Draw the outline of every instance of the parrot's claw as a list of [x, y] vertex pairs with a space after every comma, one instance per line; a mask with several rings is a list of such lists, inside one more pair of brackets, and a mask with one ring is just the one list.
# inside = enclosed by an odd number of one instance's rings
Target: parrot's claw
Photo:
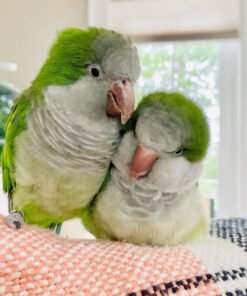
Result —
[[15, 230], [19, 230], [24, 224], [24, 220], [22, 214], [16, 211], [14, 211], [10, 213], [6, 218], [6, 223], [11, 229]]

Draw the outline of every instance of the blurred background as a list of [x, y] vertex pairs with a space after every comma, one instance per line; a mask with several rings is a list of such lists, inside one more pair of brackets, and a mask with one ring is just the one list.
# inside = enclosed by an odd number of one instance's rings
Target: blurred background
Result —
[[[28, 86], [37, 73], [44, 60], [57, 32], [66, 27], [74, 27], [85, 28], [89, 26], [101, 26], [119, 31], [130, 36], [137, 46], [141, 61], [142, 73], [136, 87], [137, 102], [147, 93], [155, 90], [178, 91], [184, 93], [203, 107], [209, 119], [211, 130], [211, 144], [200, 183], [208, 215], [212, 217], [247, 216], [247, 80], [245, 71], [247, 71], [247, 0], [209, 0], [205, 1], [191, 0], [38, 0], [0, 0], [0, 152], [4, 141], [4, 125], [14, 98], [24, 88]], [[68, 222], [63, 229], [66, 236], [66, 231], [75, 236], [80, 235], [74, 222]], [[7, 214], [7, 203], [0, 188], [0, 213]]]

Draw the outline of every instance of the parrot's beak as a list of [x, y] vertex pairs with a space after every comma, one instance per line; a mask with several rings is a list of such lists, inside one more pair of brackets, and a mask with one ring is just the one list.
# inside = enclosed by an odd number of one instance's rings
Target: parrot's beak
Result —
[[133, 81], [125, 80], [119, 80], [110, 85], [110, 86], [107, 93], [106, 114], [112, 116], [120, 116], [121, 118], [121, 123], [124, 124], [127, 122], [131, 115], [134, 110], [135, 101], [134, 90], [134, 83]]
[[141, 177], [146, 175], [152, 168], [155, 163], [159, 158], [159, 157], [158, 153], [142, 145], [138, 145], [133, 156], [130, 169], [130, 175], [133, 179], [137, 179]]

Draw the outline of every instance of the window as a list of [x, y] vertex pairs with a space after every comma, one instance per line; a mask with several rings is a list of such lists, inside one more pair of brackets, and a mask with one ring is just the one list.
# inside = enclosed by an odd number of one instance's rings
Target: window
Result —
[[199, 104], [204, 110], [208, 117], [211, 133], [211, 144], [209, 148], [208, 154], [204, 162], [204, 168], [200, 182], [201, 190], [208, 203], [208, 210], [213, 217], [217, 208], [218, 183], [218, 147], [220, 135], [219, 126], [220, 107], [219, 100], [219, 85], [218, 81], [219, 73], [219, 65], [220, 41], [197, 41], [187, 42], [163, 42], [141, 43], [137, 44], [141, 62], [142, 72], [136, 89], [137, 95], [137, 101], [141, 100], [142, 96], [156, 90], [181, 92], [189, 97]]

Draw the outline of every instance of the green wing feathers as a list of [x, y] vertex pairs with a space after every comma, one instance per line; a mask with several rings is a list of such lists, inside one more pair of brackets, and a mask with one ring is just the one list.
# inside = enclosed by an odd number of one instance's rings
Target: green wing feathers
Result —
[[95, 221], [93, 212], [94, 208], [93, 210], [90, 206], [83, 210], [81, 217], [82, 222], [85, 228], [92, 234], [97, 238], [104, 239], [110, 239], [110, 236], [105, 233], [99, 226]]
[[2, 168], [3, 184], [3, 188], [4, 192], [11, 194], [15, 189], [16, 184], [15, 181], [15, 164], [14, 157], [15, 139], [20, 133], [26, 129], [26, 117], [31, 106], [30, 95], [30, 90], [28, 89], [21, 94], [15, 101], [7, 120], [6, 126], [5, 141], [2, 154]]

